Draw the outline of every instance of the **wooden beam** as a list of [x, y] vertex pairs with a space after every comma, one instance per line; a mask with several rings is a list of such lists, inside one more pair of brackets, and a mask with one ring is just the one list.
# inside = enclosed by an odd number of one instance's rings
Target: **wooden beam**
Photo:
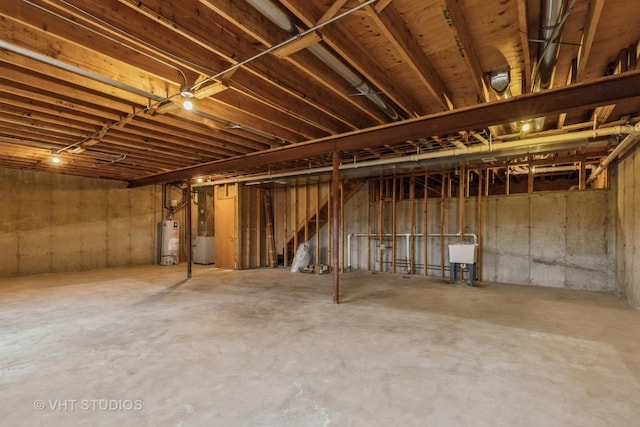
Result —
[[531, 58], [531, 54], [529, 44], [528, 15], [527, 6], [527, 0], [516, 0], [518, 13], [518, 18], [520, 42], [522, 48], [523, 66], [522, 73], [524, 82], [522, 93], [528, 93], [531, 89], [531, 79], [532, 75]]
[[392, 44], [397, 52], [404, 58], [407, 64], [423, 83], [440, 106], [442, 110], [452, 110], [454, 106], [451, 95], [435, 68], [427, 58], [421, 48], [412, 37], [402, 20], [400, 15], [392, 5], [391, 5], [378, 12], [371, 6], [367, 7], [366, 9], [372, 19], [380, 30]]
[[469, 31], [463, 14], [457, 0], [440, 0], [441, 6], [443, 10], [444, 17], [453, 35], [458, 46], [459, 51], [468, 67], [479, 98], [485, 102], [489, 101], [489, 95], [484, 76], [476, 51], [473, 45], [473, 39]]
[[599, 23], [605, 0], [591, 0], [590, 2], [584, 29], [581, 46], [578, 53], [578, 66], [576, 80], [579, 82], [583, 80], [591, 51], [595, 37], [596, 31]]
[[[383, 93], [394, 103], [407, 112], [421, 112], [422, 108], [420, 103], [410, 94], [398, 87], [391, 77], [368, 52], [366, 52], [344, 27], [339, 22], [322, 29], [323, 39], [339, 56], [359, 73], [370, 83]], [[279, 1], [304, 23], [310, 27], [314, 25], [317, 20], [315, 16], [317, 12], [313, 3], [306, 0], [281, 0]]]

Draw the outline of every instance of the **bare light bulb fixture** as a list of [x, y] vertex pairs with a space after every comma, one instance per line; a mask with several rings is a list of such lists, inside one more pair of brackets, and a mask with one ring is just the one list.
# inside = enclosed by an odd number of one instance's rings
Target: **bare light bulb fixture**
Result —
[[53, 153], [51, 158], [51, 162], [55, 164], [60, 164], [61, 162], [61, 160], [58, 154], [57, 153]]
[[193, 103], [191, 99], [194, 95], [194, 94], [191, 88], [187, 86], [183, 86], [180, 90], [180, 94], [182, 95], [183, 99], [182, 105], [185, 110], [192, 110], [193, 108]]

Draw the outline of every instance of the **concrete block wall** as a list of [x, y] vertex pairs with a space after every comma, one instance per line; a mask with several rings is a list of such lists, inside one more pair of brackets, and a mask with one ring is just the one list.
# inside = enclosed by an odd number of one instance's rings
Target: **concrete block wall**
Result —
[[617, 259], [616, 266], [618, 290], [629, 303], [636, 308], [640, 309], [640, 149], [637, 145], [635, 151], [629, 154], [619, 162], [617, 168], [613, 170], [612, 184], [615, 191], [615, 210], [617, 219], [616, 226]]
[[153, 186], [127, 190], [125, 182], [10, 169], [0, 169], [0, 205], [2, 209], [0, 220], [0, 277], [56, 272], [63, 272], [155, 263], [157, 248], [156, 224], [161, 220], [161, 188]]

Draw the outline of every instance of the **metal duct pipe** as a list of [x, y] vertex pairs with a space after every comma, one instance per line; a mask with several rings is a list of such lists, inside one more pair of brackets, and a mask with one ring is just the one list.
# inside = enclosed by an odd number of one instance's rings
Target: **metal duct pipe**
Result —
[[589, 177], [586, 182], [587, 185], [591, 184], [609, 165], [610, 163], [624, 151], [640, 140], [640, 121], [633, 126], [634, 131], [628, 134], [622, 142], [606, 157], [604, 161], [600, 163], [594, 172]]
[[[394, 121], [400, 118], [398, 113], [381, 98], [368, 84], [363, 77], [353, 71], [330, 51], [318, 44], [314, 44], [307, 48], [310, 52], [326, 65], [343, 78], [361, 94], [369, 99]], [[298, 34], [299, 30], [287, 14], [269, 0], [248, 0], [246, 1], [277, 26], [291, 34]], [[377, 0], [367, 2], [372, 3]]]
[[542, 8], [541, 27], [540, 32], [542, 40], [544, 44], [538, 59], [536, 70], [533, 81], [533, 92], [543, 89], [547, 89], [550, 87], [553, 74], [559, 51], [559, 47], [557, 40], [567, 15], [571, 12], [572, 4], [567, 14], [563, 16], [565, 5], [565, 0], [546, 0], [543, 4]]
[[[344, 163], [340, 165], [340, 170], [364, 169], [378, 166], [417, 162], [436, 159], [444, 159], [459, 160], [461, 156], [492, 154], [496, 155], [503, 151], [521, 148], [540, 148], [546, 145], [553, 145], [554, 149], [571, 148], [578, 148], [575, 144], [587, 145], [587, 140], [615, 135], [630, 134], [636, 131], [633, 125], [623, 125], [556, 135], [551, 135], [506, 142], [492, 143], [488, 145], [481, 144], [469, 147], [465, 149], [459, 148], [441, 150], [396, 158], [390, 158], [374, 160], [357, 163]], [[261, 181], [271, 182], [276, 179], [281, 178], [327, 173], [332, 171], [332, 166], [327, 166], [302, 170], [235, 178], [208, 182], [200, 185], [216, 185], [242, 182]], [[640, 122], [636, 126], [640, 131]]]

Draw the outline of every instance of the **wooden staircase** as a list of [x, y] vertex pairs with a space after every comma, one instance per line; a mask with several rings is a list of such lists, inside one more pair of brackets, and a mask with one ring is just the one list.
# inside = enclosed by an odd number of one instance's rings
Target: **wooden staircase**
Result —
[[[290, 234], [287, 243], [287, 265], [290, 265], [297, 249], [296, 244], [299, 245], [305, 241], [305, 229], [306, 231], [307, 240], [311, 239], [324, 225], [328, 223], [330, 215], [329, 214], [331, 208], [328, 197], [326, 197], [318, 203], [320, 203], [318, 209], [310, 213], [307, 218], [299, 223], [296, 230]], [[342, 182], [342, 188], [344, 203], [351, 199], [363, 185], [365, 181], [364, 179], [348, 179]]]

